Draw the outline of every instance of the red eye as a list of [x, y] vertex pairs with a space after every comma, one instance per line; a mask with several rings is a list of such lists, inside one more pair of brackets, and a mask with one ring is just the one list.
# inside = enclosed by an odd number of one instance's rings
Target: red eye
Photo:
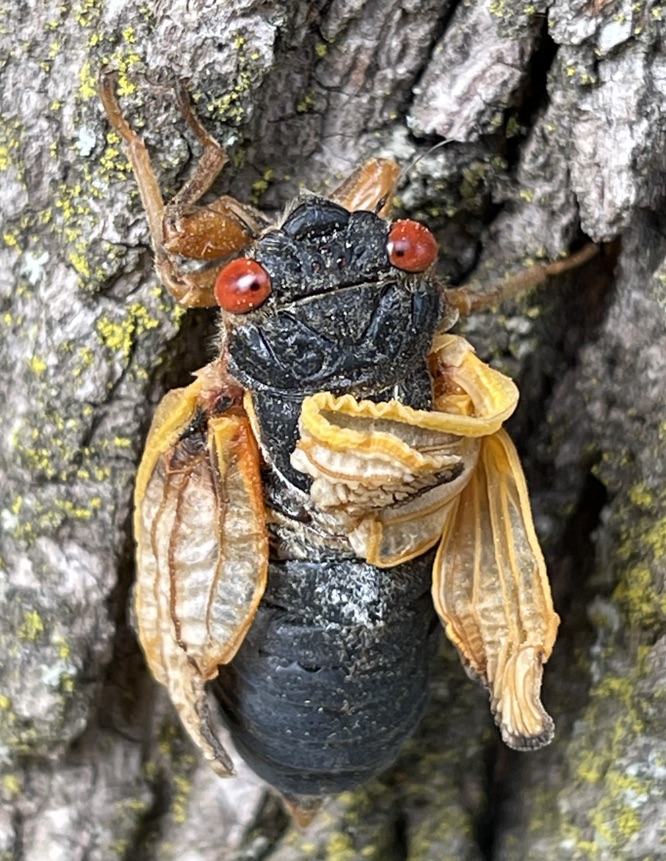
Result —
[[270, 278], [267, 272], [256, 260], [241, 258], [231, 262], [221, 270], [217, 278], [215, 288], [215, 296], [218, 303], [223, 309], [231, 313], [240, 314], [249, 312], [261, 305], [267, 299], [271, 292]]
[[399, 220], [393, 224], [389, 233], [387, 249], [390, 262], [395, 267], [408, 272], [421, 272], [430, 267], [436, 261], [438, 250], [436, 240], [428, 228], [417, 222], [409, 220]]

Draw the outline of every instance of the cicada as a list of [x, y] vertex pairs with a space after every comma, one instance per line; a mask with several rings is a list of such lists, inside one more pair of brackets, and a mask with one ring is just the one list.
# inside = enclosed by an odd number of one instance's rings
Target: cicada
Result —
[[[542, 671], [554, 645], [558, 624], [519, 459], [503, 425], [517, 406], [515, 383], [480, 360], [467, 340], [448, 332], [458, 316], [502, 297], [480, 298], [466, 289], [446, 290], [436, 279], [437, 242], [426, 226], [410, 220], [391, 221], [389, 212], [399, 173], [394, 160], [372, 158], [326, 197], [303, 193], [276, 223], [231, 197], [200, 203], [227, 157], [201, 125], [181, 92], [180, 109], [204, 149], [191, 181], [165, 206], [145, 145], [123, 117], [109, 74], [101, 76], [101, 95], [107, 115], [127, 146], [148, 218], [159, 276], [177, 300], [187, 306], [220, 306], [219, 352], [189, 386], [167, 393], [154, 418], [138, 473], [135, 498], [136, 580], [135, 601], [140, 641], [153, 676], [166, 687], [185, 728], [219, 775], [230, 775], [234, 767], [215, 730], [221, 715], [238, 750], [258, 775], [278, 789], [303, 821], [323, 797], [358, 785], [389, 766], [423, 717], [440, 621], [468, 671], [488, 688], [492, 712], [506, 744], [520, 750], [537, 749], [552, 740], [553, 724], [540, 701]], [[561, 263], [530, 270], [522, 282], [540, 280], [563, 267]], [[207, 262], [198, 271], [180, 267], [181, 257]]]

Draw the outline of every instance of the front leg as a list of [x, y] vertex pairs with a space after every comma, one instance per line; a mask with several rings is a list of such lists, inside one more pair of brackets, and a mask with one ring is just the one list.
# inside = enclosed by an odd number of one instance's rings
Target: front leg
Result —
[[179, 304], [188, 307], [215, 306], [214, 287], [221, 264], [192, 271], [182, 270], [177, 257], [203, 261], [221, 261], [243, 250], [267, 223], [259, 213], [228, 196], [222, 196], [208, 205], [197, 203], [209, 189], [228, 159], [223, 149], [208, 133], [194, 116], [183, 88], [177, 90], [178, 103], [183, 116], [203, 147], [203, 152], [191, 178], [172, 200], [165, 205], [146, 145], [124, 117], [116, 95], [116, 74], [112, 71], [103, 71], [100, 77], [99, 86], [101, 100], [110, 123], [125, 142], [147, 216], [158, 276]]

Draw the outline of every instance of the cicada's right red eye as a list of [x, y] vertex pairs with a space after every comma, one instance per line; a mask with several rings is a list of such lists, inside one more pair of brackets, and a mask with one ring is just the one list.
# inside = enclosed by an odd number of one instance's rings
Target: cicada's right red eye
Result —
[[254, 259], [241, 258], [231, 262], [220, 271], [215, 286], [215, 296], [219, 306], [229, 313], [240, 314], [246, 313], [255, 309], [265, 302], [271, 292], [271, 281], [267, 271]]
[[387, 250], [391, 264], [397, 268], [409, 272], [422, 272], [429, 268], [436, 260], [438, 251], [437, 242], [429, 229], [420, 223], [412, 220], [399, 220], [394, 223], [389, 233]]

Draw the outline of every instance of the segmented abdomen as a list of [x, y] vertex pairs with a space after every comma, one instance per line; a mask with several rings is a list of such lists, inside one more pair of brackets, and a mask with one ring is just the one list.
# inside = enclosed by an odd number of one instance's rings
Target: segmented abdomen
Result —
[[329, 559], [315, 563], [297, 560], [270, 563], [268, 587], [247, 637], [231, 664], [222, 668], [213, 688], [239, 751], [254, 771], [287, 795], [325, 795], [340, 792], [362, 783], [389, 767], [417, 725], [427, 704], [429, 665], [436, 647], [439, 627], [430, 596], [432, 553], [391, 569], [380, 569], [353, 559]]

